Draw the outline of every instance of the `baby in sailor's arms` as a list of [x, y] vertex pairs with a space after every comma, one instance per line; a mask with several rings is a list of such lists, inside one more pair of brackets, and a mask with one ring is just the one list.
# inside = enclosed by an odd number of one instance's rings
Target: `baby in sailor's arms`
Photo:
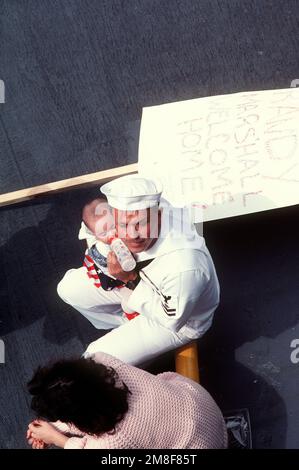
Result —
[[123, 282], [116, 279], [110, 274], [107, 265], [107, 257], [110, 250], [109, 242], [116, 232], [113, 215], [109, 206], [105, 198], [97, 198], [84, 206], [82, 213], [82, 222], [78, 237], [81, 240], [86, 240], [87, 244], [87, 249], [85, 253], [84, 265], [87, 270], [87, 275], [93, 280], [96, 287], [101, 287], [105, 290], [110, 290], [114, 288], [119, 288], [123, 298], [122, 307], [127, 318], [131, 319], [139, 314], [133, 311], [126, 305], [126, 300], [131, 293], [131, 291], [125, 287]]
[[88, 249], [87, 253], [93, 260], [98, 267], [107, 275], [110, 275], [107, 267], [107, 256], [110, 250], [109, 243], [109, 238], [115, 235], [115, 230], [113, 216], [107, 202], [104, 198], [97, 198], [84, 206], [82, 213], [82, 221], [79, 233], [79, 239], [86, 239]]

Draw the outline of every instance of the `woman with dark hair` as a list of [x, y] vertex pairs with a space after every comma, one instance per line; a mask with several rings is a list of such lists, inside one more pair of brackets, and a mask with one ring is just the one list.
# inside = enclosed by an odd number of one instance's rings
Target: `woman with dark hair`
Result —
[[27, 433], [28, 442], [35, 448], [42, 448], [51, 444], [65, 448], [105, 448], [116, 449], [125, 448], [144, 449], [163, 448], [174, 449], [225, 448], [227, 444], [226, 430], [222, 414], [213, 399], [198, 383], [172, 372], [168, 372], [155, 376], [145, 371], [124, 363], [109, 355], [99, 352], [92, 357], [60, 361], [48, 367], [39, 368], [28, 384], [29, 391], [33, 396], [31, 406], [38, 416], [51, 421], [35, 420], [29, 425]]

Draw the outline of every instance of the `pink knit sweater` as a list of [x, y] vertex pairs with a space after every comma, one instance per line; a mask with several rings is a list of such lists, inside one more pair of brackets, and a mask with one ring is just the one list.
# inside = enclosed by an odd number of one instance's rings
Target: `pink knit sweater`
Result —
[[93, 356], [95, 361], [114, 368], [117, 372], [120, 380], [126, 384], [131, 392], [128, 396], [129, 409], [122, 421], [118, 423], [114, 434], [106, 433], [100, 436], [90, 435], [83, 433], [73, 426], [58, 421], [52, 424], [63, 432], [73, 434], [66, 443], [65, 448], [108, 449], [198, 449], [225, 448], [227, 445], [227, 437], [225, 425], [221, 412], [212, 398], [204, 388], [195, 382], [176, 373], [170, 372], [163, 373], [156, 376], [135, 367], [128, 365], [109, 355], [102, 353], [98, 353]]

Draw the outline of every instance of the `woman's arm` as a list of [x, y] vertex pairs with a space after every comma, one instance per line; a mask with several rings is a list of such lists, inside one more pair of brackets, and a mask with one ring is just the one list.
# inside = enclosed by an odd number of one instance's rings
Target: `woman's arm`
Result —
[[29, 430], [28, 428], [30, 434], [29, 438], [41, 441], [45, 444], [52, 445], [63, 448], [67, 444], [65, 443], [70, 439], [64, 435], [61, 431], [57, 430], [52, 424], [45, 421], [37, 420], [29, 424]]
[[50, 424], [56, 428], [56, 429], [64, 434], [70, 434], [76, 436], [83, 436], [85, 433], [81, 431], [72, 424], [68, 424], [60, 421], [59, 420], [55, 422], [51, 422]]

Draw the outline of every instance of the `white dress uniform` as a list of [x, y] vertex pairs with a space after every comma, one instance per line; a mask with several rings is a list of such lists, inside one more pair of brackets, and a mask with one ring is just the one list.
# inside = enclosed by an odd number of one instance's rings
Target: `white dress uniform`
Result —
[[[100, 351], [113, 355], [123, 361], [134, 365], [139, 364], [169, 350], [174, 349], [202, 336], [211, 326], [214, 312], [219, 303], [219, 284], [213, 262], [204, 240], [195, 230], [180, 230], [177, 223], [173, 223], [176, 219], [167, 206], [162, 208], [161, 228], [158, 239], [148, 250], [134, 255], [137, 261], [153, 260], [140, 271], [140, 281], [134, 290], [123, 288], [107, 291], [95, 287], [82, 268], [69, 270], [57, 287], [61, 298], [82, 313], [98, 329], [114, 329], [88, 346], [86, 353], [90, 354]], [[153, 195], [153, 182], [135, 175], [128, 175], [106, 184], [101, 189], [107, 196], [110, 206], [123, 210], [134, 210], [143, 209], [158, 204], [161, 192], [158, 187]], [[121, 303], [124, 299], [127, 305], [134, 311], [139, 312], [139, 316], [128, 322], [122, 313]]]

